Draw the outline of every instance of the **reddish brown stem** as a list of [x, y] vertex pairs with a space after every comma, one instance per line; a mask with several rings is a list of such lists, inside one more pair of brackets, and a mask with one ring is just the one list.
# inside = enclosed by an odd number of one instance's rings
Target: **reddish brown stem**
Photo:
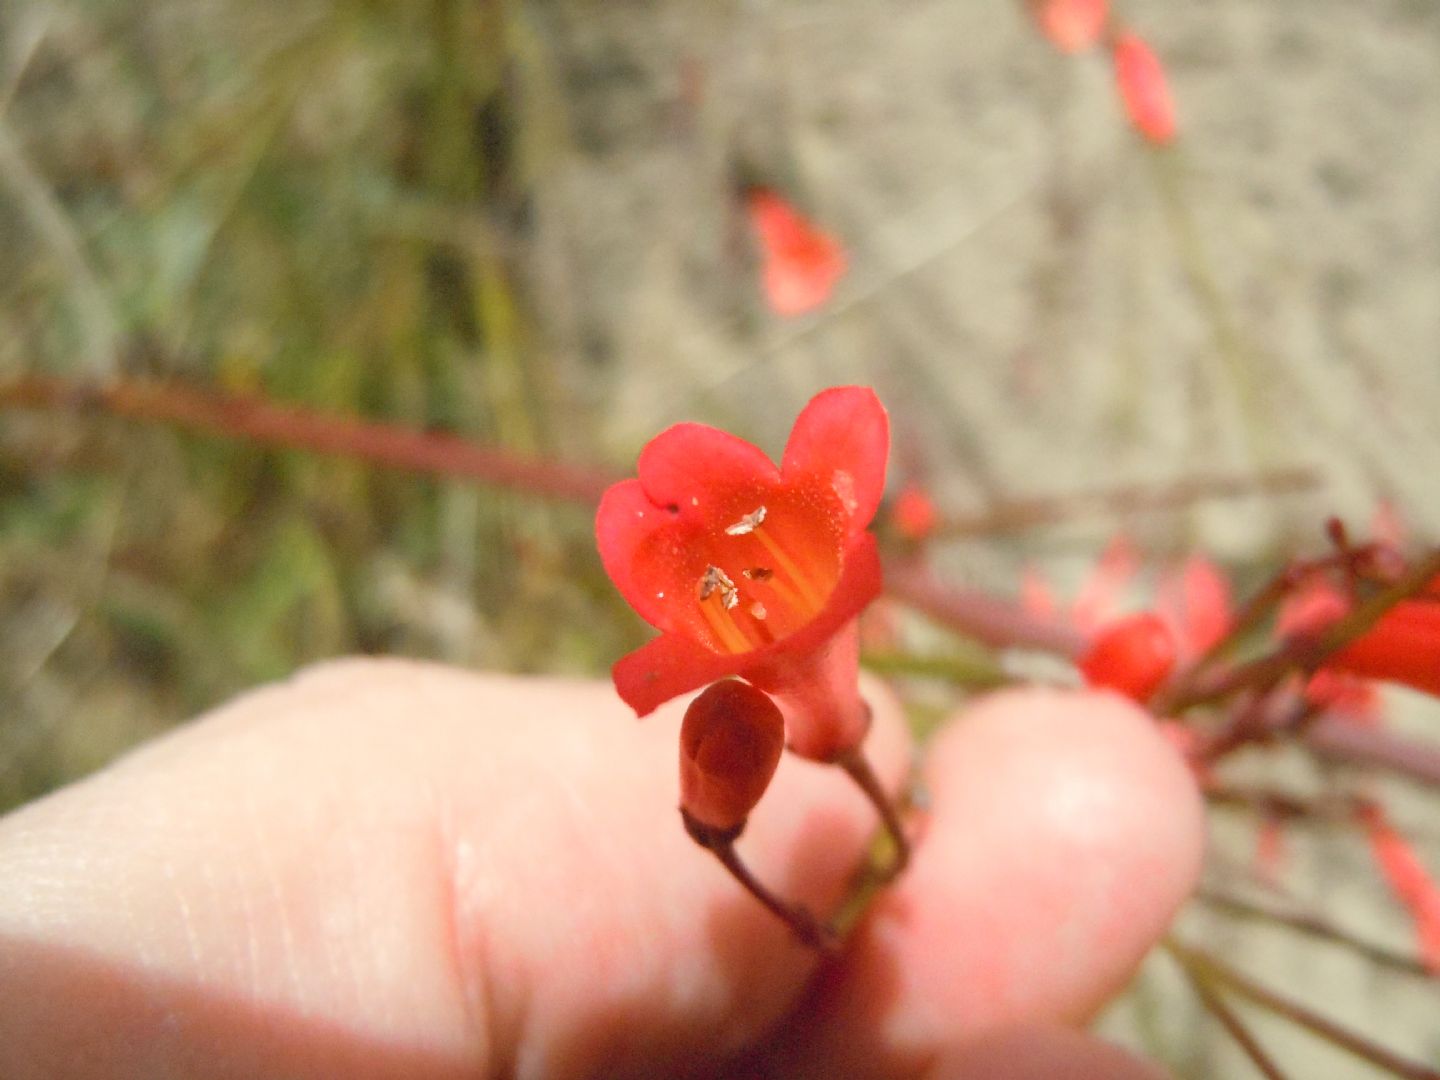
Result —
[[977, 590], [956, 588], [943, 584], [929, 569], [910, 560], [889, 560], [885, 567], [886, 588], [890, 595], [937, 621], [967, 636], [996, 647], [1022, 646], [1050, 652], [1072, 659], [1082, 655], [1087, 644], [1085, 635], [1072, 625], [1031, 615], [1016, 604]]
[[1320, 756], [1342, 763], [1377, 766], [1426, 784], [1440, 786], [1440, 745], [1413, 740], [1382, 730], [1324, 717], [1307, 730], [1304, 736], [1305, 745]]
[[759, 881], [745, 865], [734, 848], [734, 843], [743, 829], [744, 823], [732, 829], [720, 830], [698, 821], [682, 808], [680, 812], [687, 834], [698, 844], [711, 852], [746, 891], [772, 914], [785, 923], [804, 944], [817, 950], [828, 951], [839, 948], [839, 936], [804, 906], [784, 902]]
[[1166, 946], [1186, 970], [1199, 970], [1207, 977], [1228, 987], [1234, 992], [1308, 1030], [1334, 1045], [1406, 1080], [1440, 1080], [1440, 1071], [1402, 1057], [1320, 1014], [1263, 986], [1207, 953], [1176, 941], [1172, 937]]
[[852, 779], [876, 809], [895, 848], [894, 860], [880, 875], [880, 884], [890, 882], [905, 869], [911, 857], [911, 846], [892, 799], [888, 796], [863, 751], [856, 747], [839, 755], [835, 761]]
[[[190, 431], [245, 441], [259, 446], [282, 447], [347, 456], [379, 466], [435, 475], [457, 476], [548, 497], [595, 503], [613, 478], [609, 473], [530, 458], [481, 446], [451, 435], [428, 433], [277, 404], [261, 399], [215, 393], [179, 384], [124, 380], [101, 385], [41, 376], [25, 376], [0, 384], [0, 407], [102, 412], [130, 420], [167, 424]], [[958, 631], [992, 646], [1026, 646], [1073, 658], [1084, 652], [1086, 636], [1068, 624], [1032, 616], [1015, 604], [979, 591], [945, 587], [924, 567], [892, 560], [887, 566], [887, 588], [894, 597]], [[1382, 733], [1322, 721], [1304, 735], [1310, 747], [1326, 757], [1381, 766], [1432, 784], [1440, 784], [1440, 751]]]
[[262, 398], [219, 394], [176, 383], [119, 381], [103, 384], [76, 383], [42, 376], [26, 376], [0, 385], [0, 408], [63, 408], [78, 411], [96, 410], [127, 419], [167, 424], [189, 431], [233, 438], [261, 445], [340, 455], [388, 468], [467, 478], [541, 497], [595, 503], [614, 478], [608, 474], [480, 446], [451, 434], [418, 432], [401, 427], [281, 405]]
[[1266, 906], [1262, 906], [1229, 894], [1210, 889], [1200, 889], [1195, 898], [1205, 904], [1240, 918], [1264, 922], [1289, 928], [1299, 933], [1343, 947], [1374, 963], [1413, 975], [1429, 978], [1429, 971], [1418, 959], [1389, 950], [1362, 940], [1317, 916], [1295, 912], [1282, 911]]
[[978, 514], [949, 516], [938, 526], [937, 535], [945, 538], [981, 536], [1022, 530], [1042, 525], [1070, 522], [1091, 514], [1128, 514], [1179, 509], [1204, 499], [1223, 498], [1302, 491], [1318, 485], [1318, 475], [1311, 469], [1290, 468], [1252, 477], [1212, 475], [1183, 478], [1164, 488], [1137, 484], [1059, 496], [1045, 496], [1006, 502]]

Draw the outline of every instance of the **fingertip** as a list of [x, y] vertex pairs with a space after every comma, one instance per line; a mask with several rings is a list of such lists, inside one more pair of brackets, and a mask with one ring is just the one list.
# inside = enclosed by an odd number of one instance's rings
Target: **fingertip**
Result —
[[821, 1043], [836, 1061], [922, 1062], [959, 1036], [1024, 1018], [1076, 1023], [1119, 990], [1197, 881], [1203, 845], [1202, 804], [1187, 768], [1146, 713], [1115, 695], [1025, 689], [992, 695], [955, 720], [929, 747], [925, 774], [932, 801], [913, 866], [873, 907], [842, 970], [827, 990]]

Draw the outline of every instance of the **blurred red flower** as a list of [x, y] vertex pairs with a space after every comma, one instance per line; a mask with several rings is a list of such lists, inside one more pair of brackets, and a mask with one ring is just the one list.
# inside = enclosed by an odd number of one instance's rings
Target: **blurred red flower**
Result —
[[1177, 128], [1175, 109], [1162, 63], [1149, 45], [1131, 30], [1118, 34], [1111, 48], [1117, 89], [1132, 124], [1140, 134], [1153, 143], [1165, 145], [1174, 138]]
[[1060, 51], [1069, 54], [1081, 52], [1096, 45], [1103, 34], [1108, 18], [1108, 0], [1032, 0], [1032, 11], [1043, 34]]
[[[1350, 676], [1398, 683], [1440, 697], [1440, 579], [1435, 580], [1422, 594], [1394, 605], [1369, 630], [1326, 659], [1318, 675], [1329, 676], [1321, 683], [1337, 693], [1337, 677]], [[1316, 636], [1350, 611], [1350, 601], [1335, 585], [1318, 578], [1297, 592], [1282, 609], [1278, 626], [1287, 636]]]
[[901, 490], [890, 509], [890, 519], [896, 532], [905, 539], [918, 543], [931, 537], [940, 524], [940, 517], [933, 500], [923, 488], [912, 484]]
[[746, 204], [749, 218], [762, 252], [762, 282], [768, 305], [777, 315], [788, 316], [804, 314], [823, 305], [846, 270], [845, 252], [837, 240], [821, 230], [790, 203], [771, 189], [757, 188], [747, 193]]
[[1366, 832], [1370, 851], [1390, 890], [1411, 915], [1423, 963], [1432, 974], [1440, 975], [1440, 886], [1423, 865], [1412, 844], [1392, 825], [1380, 805], [1371, 803], [1360, 807], [1357, 815]]
[[1112, 689], [1138, 702], [1144, 702], [1163, 684], [1173, 670], [1178, 656], [1175, 634], [1161, 617], [1151, 612], [1142, 612], [1108, 624], [1097, 633], [1090, 648], [1078, 661], [1079, 669], [1091, 687]]

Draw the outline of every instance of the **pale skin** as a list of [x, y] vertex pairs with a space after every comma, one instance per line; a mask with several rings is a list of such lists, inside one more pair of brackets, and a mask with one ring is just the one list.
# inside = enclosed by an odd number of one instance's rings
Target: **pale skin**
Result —
[[[606, 684], [482, 676], [402, 661], [346, 661], [249, 694], [81, 782], [0, 820], [0, 1074], [8, 1078], [628, 1076], [1159, 1077], [1156, 1068], [1074, 1030], [1122, 986], [1197, 879], [1202, 843], [1201, 805], [1188, 772], [1145, 714], [1113, 697], [1036, 691], [993, 697], [951, 725], [928, 750], [924, 774], [932, 799], [909, 871], [879, 901], [841, 957], [825, 967], [684, 835], [676, 809], [679, 702], [637, 722]], [[738, 846], [755, 873], [780, 894], [830, 912], [875, 825], [873, 811], [841, 772], [787, 757]], [[879, 684], [865, 685], [876, 716], [866, 750], [887, 785], [898, 786], [911, 752], [895, 703]]]

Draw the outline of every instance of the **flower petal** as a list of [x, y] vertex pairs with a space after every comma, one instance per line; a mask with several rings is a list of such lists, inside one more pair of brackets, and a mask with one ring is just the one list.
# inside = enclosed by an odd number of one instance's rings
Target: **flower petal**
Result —
[[612, 668], [612, 677], [620, 698], [642, 718], [669, 700], [739, 672], [750, 654], [724, 654], [711, 652], [689, 638], [674, 634], [662, 634], [619, 660]]
[[1367, 632], [1351, 642], [1327, 661], [1325, 666], [1365, 677], [1400, 683], [1429, 694], [1440, 696], [1440, 607], [1426, 601], [1409, 600], [1399, 603], [1389, 611]]
[[639, 480], [628, 480], [613, 485], [604, 493], [596, 517], [597, 546], [606, 572], [627, 602], [649, 623], [664, 628], [666, 609], [663, 597], [658, 597], [638, 582], [635, 573], [636, 553], [658, 529], [671, 526], [675, 516], [650, 500]]
[[707, 522], [714, 511], [709, 504], [710, 497], [742, 487], [776, 485], [780, 478], [776, 467], [764, 453], [752, 444], [719, 429], [696, 423], [681, 423], [668, 428], [650, 441], [642, 450], [637, 463], [637, 472], [645, 493], [656, 506], [669, 510], [683, 521]]
[[873, 536], [864, 532], [852, 540], [846, 552], [841, 577], [824, 608], [799, 631], [768, 646], [745, 653], [727, 654], [713, 652], [687, 637], [665, 633], [616, 662], [611, 673], [620, 697], [640, 716], [648, 715], [666, 701], [725, 677], [739, 674], [763, 686], [782, 679], [788, 668], [805, 662], [809, 654], [819, 651], [833, 635], [878, 596], [882, 586], [882, 573], [877, 544]]
[[838, 497], [849, 519], [848, 528], [852, 535], [865, 529], [874, 516], [883, 493], [889, 444], [888, 414], [873, 391], [866, 387], [837, 387], [822, 392], [814, 397], [797, 418], [783, 455], [781, 470], [786, 482], [811, 478]]

